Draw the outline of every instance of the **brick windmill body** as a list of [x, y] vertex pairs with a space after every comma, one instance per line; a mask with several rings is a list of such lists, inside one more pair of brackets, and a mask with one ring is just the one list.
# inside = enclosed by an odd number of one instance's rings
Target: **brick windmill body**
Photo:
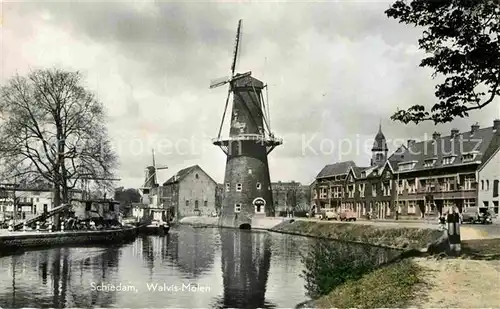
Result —
[[[227, 156], [224, 183], [224, 190], [219, 225], [243, 228], [251, 228], [253, 216], [274, 216], [274, 208], [267, 155], [277, 146], [282, 144], [282, 140], [274, 137], [269, 124], [269, 110], [264, 101], [263, 91], [267, 86], [261, 81], [251, 76], [251, 72], [240, 74], [234, 74], [240, 40], [241, 20], [239, 20], [236, 41], [231, 69], [231, 77], [212, 84], [209, 88], [213, 88], [228, 84], [229, 88], [218, 136], [212, 143], [221, 148]], [[233, 98], [232, 110], [229, 133], [229, 138], [221, 138], [221, 133], [231, 94]]]

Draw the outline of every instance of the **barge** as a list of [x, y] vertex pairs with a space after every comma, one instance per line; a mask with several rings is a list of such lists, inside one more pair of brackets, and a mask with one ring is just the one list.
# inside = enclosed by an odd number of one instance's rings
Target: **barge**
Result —
[[138, 234], [139, 227], [129, 226], [115, 229], [97, 230], [50, 232], [38, 232], [34, 231], [24, 232], [15, 232], [5, 233], [0, 235], [0, 252], [2, 255], [12, 253], [26, 249], [38, 248], [56, 246], [78, 246], [93, 245], [116, 244], [125, 243], [134, 240]]
[[140, 226], [139, 229], [139, 233], [149, 235], [164, 235], [168, 233], [170, 229], [169, 223], [160, 221], [153, 220], [150, 224], [145, 224]]

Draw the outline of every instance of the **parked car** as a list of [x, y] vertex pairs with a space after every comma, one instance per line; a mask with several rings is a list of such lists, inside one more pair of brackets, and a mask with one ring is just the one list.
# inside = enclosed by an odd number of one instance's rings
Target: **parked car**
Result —
[[336, 220], [338, 219], [338, 215], [334, 208], [327, 208], [329, 209], [324, 209], [322, 215], [322, 219], [325, 220], [332, 220], [330, 219]]
[[469, 207], [462, 212], [461, 217], [461, 223], [470, 223], [472, 224], [478, 221], [478, 217], [479, 217], [477, 208], [475, 207]]
[[340, 212], [339, 216], [339, 220], [342, 221], [356, 221], [357, 215], [356, 217], [356, 213], [350, 210], [345, 210], [341, 212]]

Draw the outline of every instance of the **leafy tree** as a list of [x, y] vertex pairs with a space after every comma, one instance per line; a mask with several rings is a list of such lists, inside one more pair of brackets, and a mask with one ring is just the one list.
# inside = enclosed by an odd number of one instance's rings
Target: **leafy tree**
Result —
[[124, 213], [129, 210], [132, 204], [133, 203], [139, 203], [141, 200], [141, 196], [138, 190], [133, 188], [124, 189], [124, 187], [115, 188], [114, 199], [120, 202], [120, 210]]
[[[35, 70], [26, 77], [16, 75], [0, 88], [0, 141], [0, 155], [4, 177], [17, 179], [21, 182], [30, 183], [39, 180], [46, 180], [54, 186], [54, 204], [67, 203], [70, 198], [69, 191], [86, 178], [96, 178], [107, 179], [112, 178], [117, 159], [111, 148], [105, 125], [105, 116], [103, 106], [92, 93], [84, 88], [82, 75], [78, 72], [68, 72], [57, 69]], [[96, 180], [99, 185], [111, 185], [105, 180]]]
[[398, 110], [390, 119], [407, 123], [411, 122], [418, 123], [425, 120], [432, 120], [435, 124], [449, 122], [458, 117], [467, 117], [469, 111], [478, 110], [493, 102], [500, 93], [500, 45], [499, 41], [500, 23], [500, 5], [498, 0], [414, 0], [409, 3], [403, 0], [397, 0], [385, 13], [388, 17], [396, 19], [401, 23], [423, 28], [423, 36], [418, 40], [419, 48], [429, 55], [421, 61], [420, 66], [434, 69], [433, 78], [439, 76], [444, 77], [444, 82], [436, 85], [435, 95], [438, 101], [428, 112], [423, 105], [415, 105], [406, 110]]

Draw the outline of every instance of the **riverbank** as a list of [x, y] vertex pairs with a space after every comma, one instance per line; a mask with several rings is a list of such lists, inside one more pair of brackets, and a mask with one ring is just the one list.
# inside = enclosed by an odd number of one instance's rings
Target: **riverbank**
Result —
[[441, 308], [490, 308], [500, 306], [500, 290], [498, 285], [500, 274], [500, 264], [496, 261], [460, 259], [439, 259], [431, 258], [414, 258], [401, 261], [378, 269], [366, 275], [359, 280], [347, 282], [333, 290], [328, 294], [308, 304], [308, 307], [323, 308], [383, 308], [396, 307]]
[[304, 236], [318, 237], [343, 241], [348, 241], [387, 247], [407, 250], [412, 249], [427, 249], [430, 244], [434, 243], [439, 239], [443, 237], [443, 232], [436, 229], [393, 226], [376, 226], [369, 224], [356, 224], [336, 222], [306, 221], [299, 220], [291, 222], [284, 222], [270, 229], [270, 231]]

